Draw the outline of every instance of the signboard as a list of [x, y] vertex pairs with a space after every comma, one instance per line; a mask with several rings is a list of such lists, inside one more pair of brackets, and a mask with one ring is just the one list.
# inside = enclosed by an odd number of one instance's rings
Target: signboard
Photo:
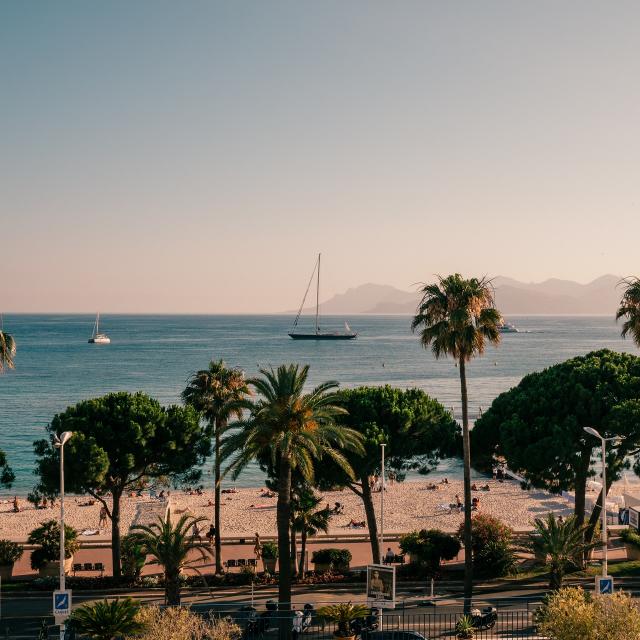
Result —
[[53, 613], [57, 620], [67, 618], [71, 613], [71, 590], [57, 590], [53, 592]]
[[395, 608], [395, 592], [396, 588], [395, 579], [395, 566], [379, 565], [367, 565], [367, 585], [366, 589], [367, 597], [370, 606], [382, 608]]
[[639, 512], [635, 508], [631, 507], [628, 509], [629, 525], [638, 531], [640, 523]]
[[596, 576], [596, 593], [603, 595], [613, 595], [614, 585], [613, 577], [609, 576]]

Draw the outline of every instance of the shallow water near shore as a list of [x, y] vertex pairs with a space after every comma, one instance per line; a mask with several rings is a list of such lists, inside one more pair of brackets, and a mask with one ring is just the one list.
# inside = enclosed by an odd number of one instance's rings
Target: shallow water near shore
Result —
[[[34, 486], [32, 441], [43, 437], [45, 426], [56, 413], [81, 400], [119, 390], [147, 392], [165, 404], [176, 403], [190, 373], [206, 366], [210, 359], [223, 358], [228, 365], [242, 367], [249, 376], [257, 373], [257, 367], [294, 362], [310, 364], [309, 385], [333, 378], [345, 386], [390, 384], [398, 387], [420, 387], [460, 416], [458, 371], [450, 359], [438, 361], [420, 346], [416, 335], [410, 332], [408, 316], [356, 316], [323, 318], [323, 325], [327, 330], [340, 328], [346, 319], [359, 336], [353, 341], [293, 341], [287, 335], [292, 316], [191, 316], [101, 315], [101, 327], [112, 339], [111, 345], [92, 345], [87, 343], [95, 317], [87, 315], [4, 315], [4, 329], [17, 340], [16, 369], [0, 376], [0, 447], [6, 452], [17, 477], [12, 493], [25, 494]], [[612, 317], [574, 317], [514, 316], [509, 318], [523, 333], [503, 335], [502, 344], [469, 364], [470, 414], [475, 417], [481, 408], [486, 409], [497, 395], [517, 384], [523, 375], [577, 355], [604, 348], [639, 354], [631, 341], [620, 339], [619, 330]], [[237, 486], [261, 486], [264, 477], [257, 467], [251, 467], [238, 479]], [[459, 478], [461, 468], [458, 460], [442, 461], [437, 472]]]

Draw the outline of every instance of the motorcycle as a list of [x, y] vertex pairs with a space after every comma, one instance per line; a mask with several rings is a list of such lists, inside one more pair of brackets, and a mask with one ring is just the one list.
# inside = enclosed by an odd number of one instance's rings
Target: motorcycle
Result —
[[277, 609], [277, 603], [270, 600], [266, 602], [266, 610], [257, 616], [257, 610], [253, 607], [245, 607], [241, 610], [248, 612], [247, 622], [243, 630], [242, 637], [243, 640], [253, 640], [256, 638], [260, 638], [270, 629], [273, 616]]
[[380, 610], [377, 608], [372, 608], [369, 615], [354, 620], [350, 622], [350, 629], [353, 635], [361, 639], [366, 638], [367, 634], [377, 630], [379, 626], [379, 618]]
[[303, 634], [311, 625], [315, 611], [312, 604], [307, 603], [304, 606], [302, 611], [298, 610], [294, 612], [292, 635], [293, 640], [298, 640], [299, 636]]
[[490, 629], [495, 626], [498, 617], [497, 608], [490, 606], [481, 609], [473, 609], [471, 612], [471, 620], [475, 629], [480, 630]]

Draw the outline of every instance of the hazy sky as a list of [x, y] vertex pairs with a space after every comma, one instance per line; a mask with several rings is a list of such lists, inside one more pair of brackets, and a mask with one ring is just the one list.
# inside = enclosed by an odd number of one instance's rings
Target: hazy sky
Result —
[[329, 1], [62, 1], [8, 0], [0, 4], [0, 215], [2, 222], [0, 311], [28, 310], [182, 312], [276, 311], [298, 307], [317, 252], [322, 250], [325, 296], [365, 282], [392, 284], [405, 289], [435, 273], [500, 274], [531, 281], [553, 276], [588, 281], [604, 273], [640, 274], [640, 2], [534, 1], [526, 2]]

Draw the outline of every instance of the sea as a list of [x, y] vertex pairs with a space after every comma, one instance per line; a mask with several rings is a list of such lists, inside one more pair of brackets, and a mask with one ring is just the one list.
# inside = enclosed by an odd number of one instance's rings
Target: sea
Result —
[[[17, 476], [11, 493], [26, 495], [35, 485], [33, 441], [43, 437], [51, 417], [79, 401], [115, 391], [144, 391], [166, 405], [180, 403], [180, 394], [192, 372], [206, 367], [210, 359], [222, 359], [230, 366], [242, 368], [248, 376], [257, 374], [258, 368], [290, 363], [310, 364], [309, 386], [328, 380], [336, 380], [344, 387], [388, 384], [403, 388], [419, 388], [440, 401], [459, 418], [460, 408], [458, 371], [452, 359], [435, 359], [430, 350], [422, 348], [417, 335], [411, 332], [409, 316], [374, 316], [322, 317], [322, 329], [339, 330], [346, 320], [359, 336], [351, 341], [294, 341], [286, 335], [294, 318], [286, 315], [101, 315], [101, 329], [111, 337], [111, 345], [89, 345], [94, 316], [57, 314], [37, 315], [4, 314], [4, 330], [13, 335], [17, 343], [16, 368], [0, 375], [0, 444]], [[620, 328], [611, 316], [512, 316], [507, 319], [519, 329], [519, 333], [503, 334], [499, 347], [488, 347], [484, 355], [473, 360], [467, 369], [471, 417], [476, 417], [497, 395], [516, 385], [524, 375], [577, 355], [602, 348], [639, 353], [633, 342], [620, 338]], [[235, 484], [240, 487], [262, 486], [265, 477], [256, 466], [248, 468]], [[458, 460], [442, 461], [435, 472], [453, 477], [462, 473]], [[207, 463], [204, 482], [211, 470]]]

